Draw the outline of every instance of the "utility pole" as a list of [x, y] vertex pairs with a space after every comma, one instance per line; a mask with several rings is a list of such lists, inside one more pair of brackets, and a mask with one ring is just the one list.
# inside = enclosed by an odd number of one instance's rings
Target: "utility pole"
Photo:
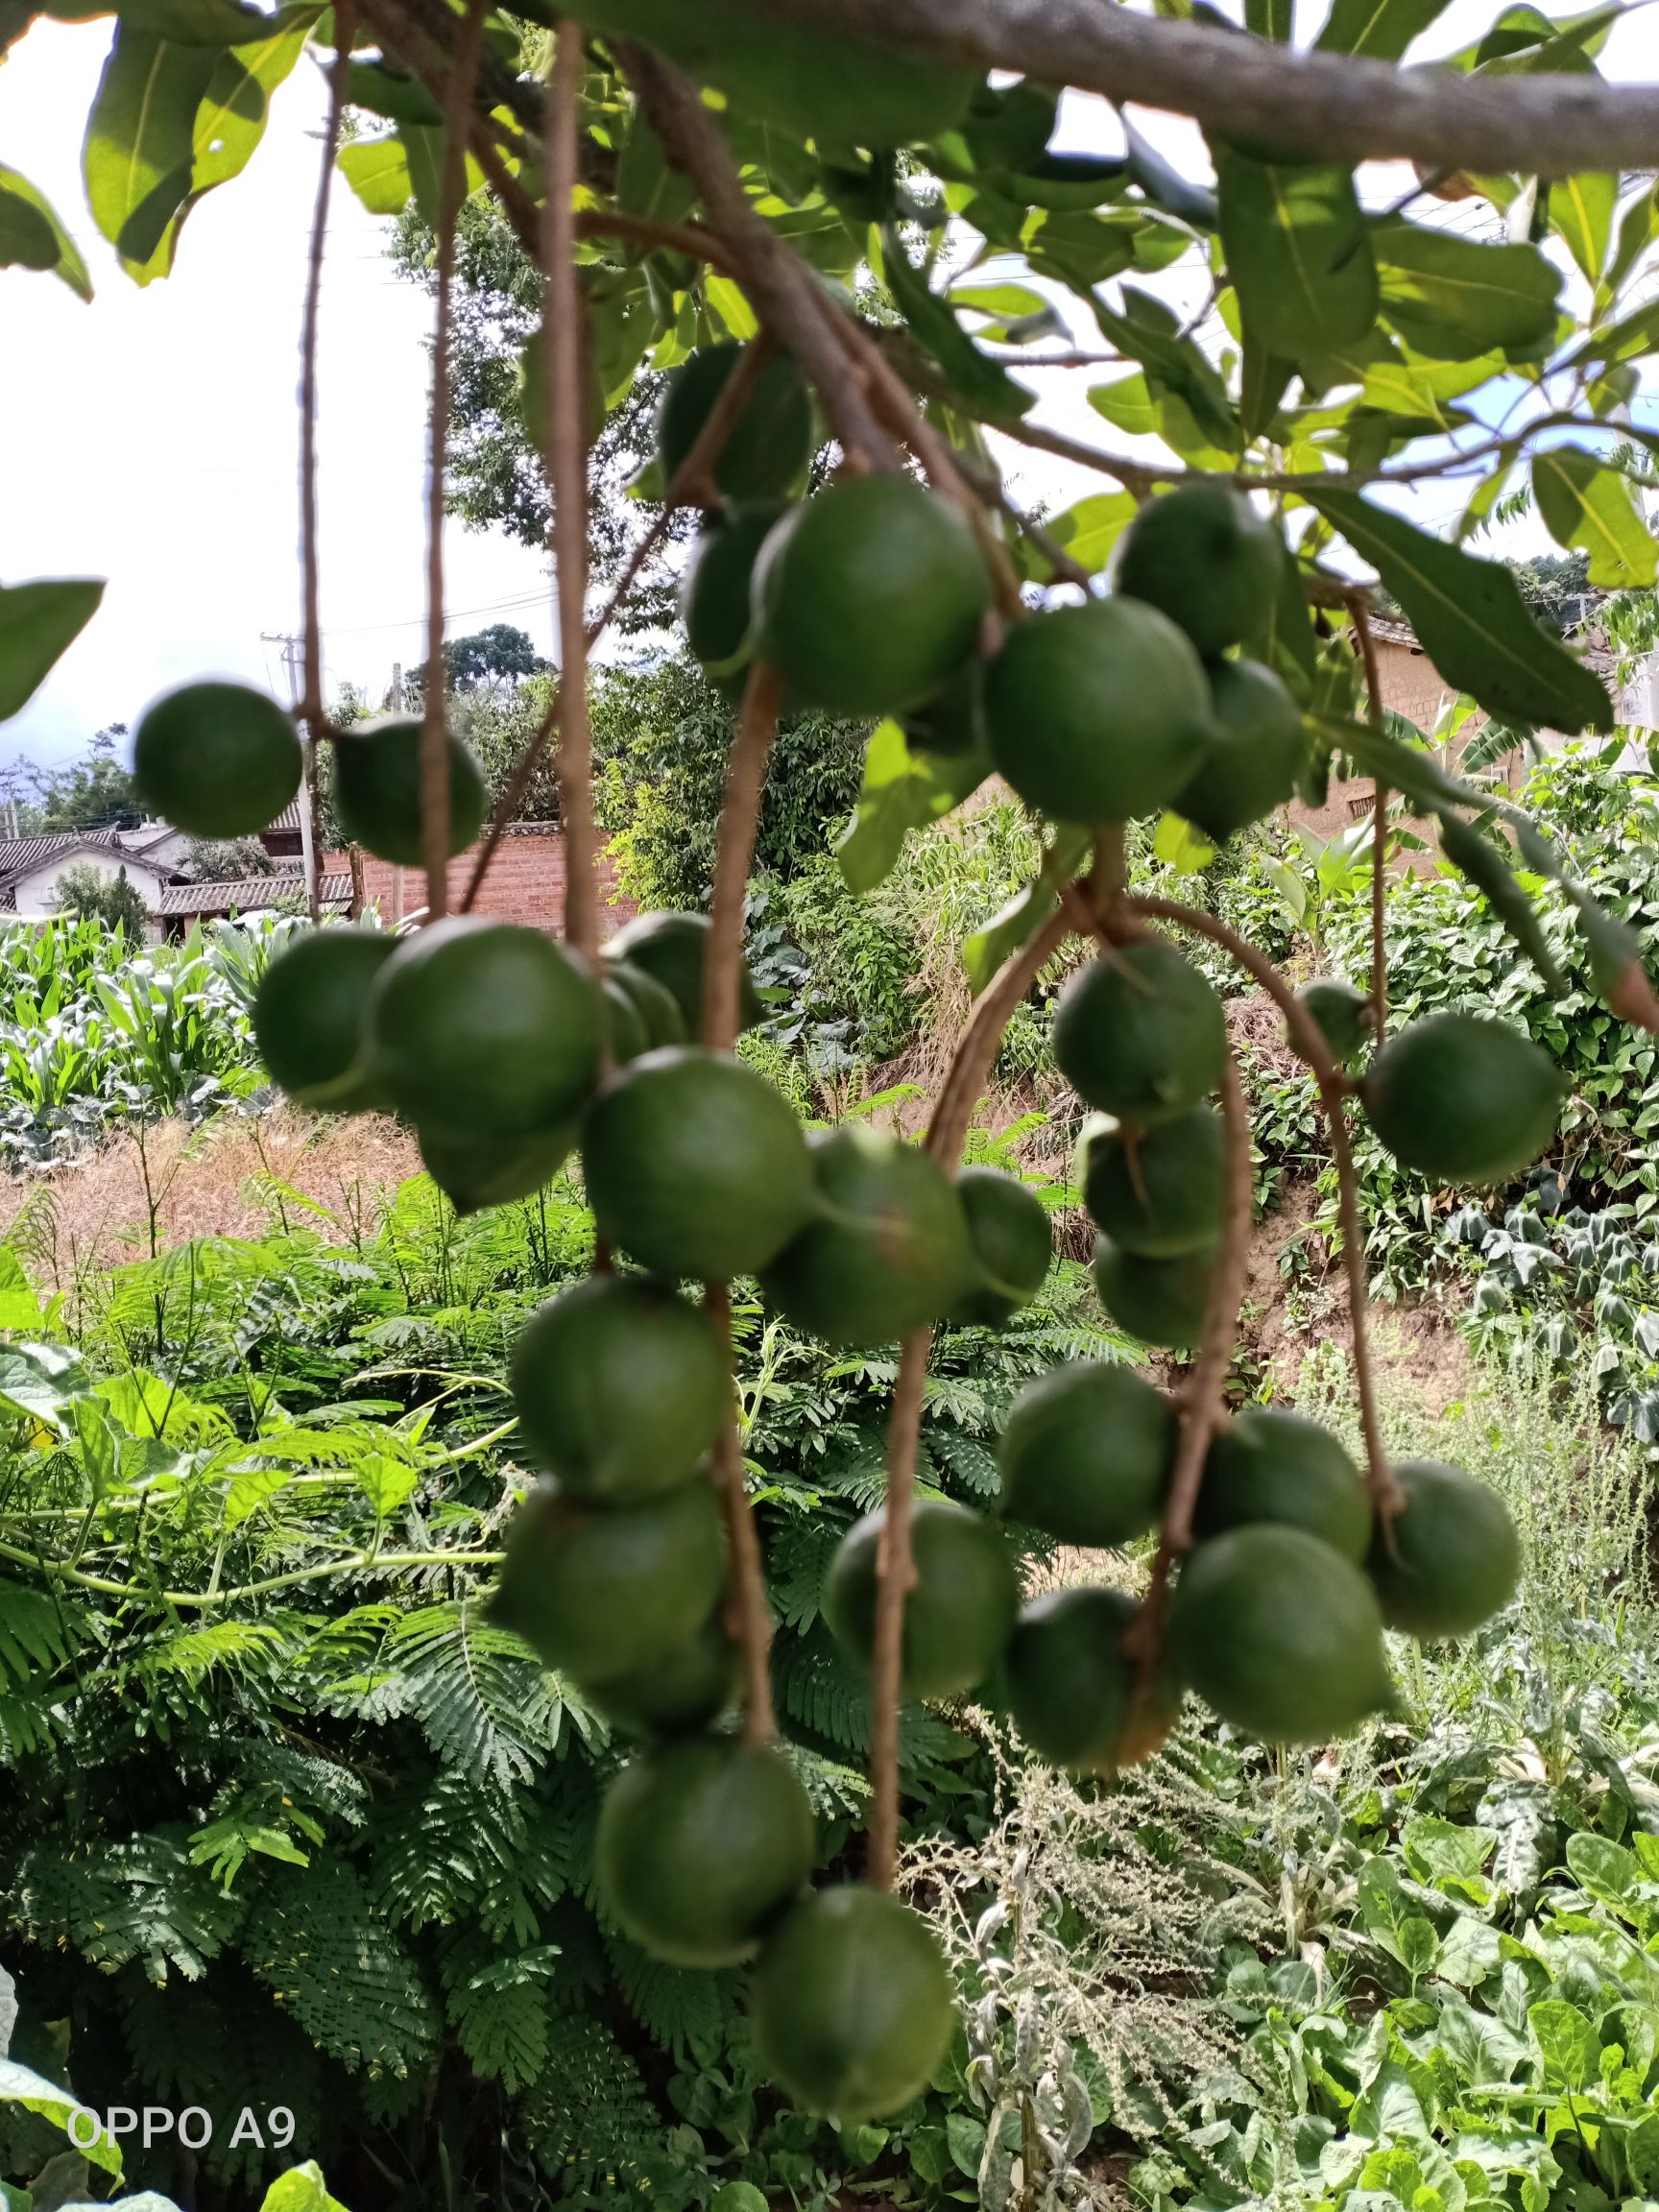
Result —
[[[316, 851], [312, 801], [313, 780], [315, 772], [315, 744], [308, 732], [302, 738], [305, 754], [305, 771], [302, 775], [296, 802], [301, 847], [302, 871], [313, 919], [318, 919], [321, 882], [319, 857]], [[291, 634], [261, 634], [261, 642], [279, 644], [290, 679], [292, 706], [297, 712], [303, 693], [303, 639]]]

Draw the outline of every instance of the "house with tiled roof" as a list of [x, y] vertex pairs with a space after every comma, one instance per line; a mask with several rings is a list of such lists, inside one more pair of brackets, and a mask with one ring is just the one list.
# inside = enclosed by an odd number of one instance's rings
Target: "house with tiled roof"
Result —
[[[297, 799], [259, 836], [274, 865], [271, 873], [216, 880], [191, 880], [188, 862], [196, 840], [174, 825], [150, 818], [133, 829], [104, 828], [39, 836], [0, 839], [0, 915], [38, 921], [56, 914], [60, 881], [69, 869], [88, 867], [111, 881], [123, 873], [139, 894], [160, 935], [182, 935], [193, 921], [305, 906], [301, 831]], [[351, 905], [351, 881], [348, 874], [329, 873], [322, 884], [324, 912], [346, 914]]]

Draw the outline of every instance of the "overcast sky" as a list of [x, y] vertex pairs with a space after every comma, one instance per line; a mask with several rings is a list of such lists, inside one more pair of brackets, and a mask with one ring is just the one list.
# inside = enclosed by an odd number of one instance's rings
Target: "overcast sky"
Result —
[[[124, 276], [86, 215], [78, 161], [82, 130], [108, 43], [108, 26], [36, 22], [0, 68], [0, 157], [47, 192], [86, 255], [98, 295], [88, 308], [53, 277], [0, 269], [0, 418], [8, 430], [0, 469], [0, 579], [92, 573], [109, 578], [103, 611], [22, 714], [0, 730], [0, 759], [70, 757], [105, 723], [132, 720], [156, 690], [192, 676], [229, 673], [287, 694], [279, 649], [260, 637], [299, 628], [295, 480], [297, 338], [325, 86], [308, 58], [277, 95], [266, 137], [245, 176], [203, 201], [184, 227], [174, 276], [139, 291]], [[424, 410], [430, 305], [423, 292], [398, 278], [384, 256], [384, 228], [337, 179], [325, 287], [322, 348], [323, 594], [327, 681], [383, 690], [394, 663], [422, 656]], [[539, 557], [497, 534], [446, 533], [451, 631], [509, 620], [551, 651], [544, 567]], [[1646, 10], [1619, 27], [1603, 67], [1620, 78], [1659, 77], [1659, 30]], [[1103, 483], [1023, 454], [1017, 461], [1023, 496], [1058, 506]], [[1060, 143], [1102, 148], [1118, 143], [1116, 120], [1101, 102], [1069, 98]], [[1045, 415], [1107, 443], [1073, 376], [1074, 397], [1057, 398], [1058, 379], [1040, 379]], [[1496, 11], [1490, 0], [1454, 0], [1433, 43], [1444, 50], [1477, 33]], [[1191, 175], [1204, 173], [1202, 148], [1191, 127], [1159, 118], [1152, 134]], [[1443, 489], [1422, 520], [1455, 511]]]

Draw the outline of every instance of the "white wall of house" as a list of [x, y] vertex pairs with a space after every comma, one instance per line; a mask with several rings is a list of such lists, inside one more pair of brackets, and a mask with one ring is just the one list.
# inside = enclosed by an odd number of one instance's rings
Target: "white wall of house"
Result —
[[166, 828], [156, 821], [147, 821], [136, 830], [119, 833], [123, 845], [130, 851], [142, 851], [144, 859], [156, 868], [169, 871], [177, 869], [195, 842], [185, 831]]
[[19, 919], [43, 919], [57, 912], [54, 895], [59, 879], [69, 868], [90, 866], [106, 880], [114, 880], [124, 867], [129, 878], [152, 913], [158, 907], [165, 876], [132, 857], [87, 846], [54, 857], [18, 880], [14, 890], [14, 910]]

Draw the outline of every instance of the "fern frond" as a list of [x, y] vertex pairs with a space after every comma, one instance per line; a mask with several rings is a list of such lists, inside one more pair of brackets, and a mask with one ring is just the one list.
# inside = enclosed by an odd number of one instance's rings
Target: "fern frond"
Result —
[[488, 1774], [501, 1789], [531, 1778], [557, 1743], [563, 1713], [555, 1683], [517, 1636], [487, 1622], [477, 1601], [468, 1599], [422, 1609], [405, 1619], [391, 1639], [391, 1654], [413, 1687], [413, 1707], [439, 1759], [473, 1774]]
[[926, 1440], [934, 1459], [954, 1479], [954, 1488], [977, 1498], [990, 1498], [999, 1494], [1000, 1480], [996, 1457], [977, 1437], [962, 1430], [941, 1423], [929, 1429]]
[[25, 1856], [12, 1902], [12, 1917], [29, 1938], [48, 1951], [67, 1942], [96, 1967], [110, 1975], [138, 1962], [152, 1982], [165, 1984], [172, 1969], [191, 1982], [200, 1978], [234, 1934], [242, 1914], [239, 1901], [226, 1898], [205, 1871], [192, 1863], [183, 1833], [158, 1832], [117, 1842], [104, 1839], [58, 1852], [43, 1843]]
[[396, 1941], [351, 1867], [333, 1856], [320, 1856], [304, 1870], [277, 1867], [267, 1877], [250, 1913], [240, 1949], [253, 1972], [321, 2048], [354, 2070], [402, 2080], [421, 2073], [432, 2058], [439, 2032], [435, 2012], [413, 1961]]
[[711, 2065], [724, 2047], [738, 2010], [738, 1975], [692, 1971], [663, 1965], [613, 1930], [606, 1929], [603, 1939], [616, 1986], [632, 2014], [655, 2044], [675, 2057]]
[[779, 1523], [769, 1549], [768, 1575], [770, 1593], [781, 1623], [800, 1631], [810, 1627], [819, 1616], [824, 1583], [831, 1558], [852, 1518], [852, 1513], [826, 1503], [811, 1515], [793, 1516]]
[[560, 1953], [549, 1944], [498, 1957], [495, 1946], [475, 1931], [468, 1931], [445, 1947], [439, 1965], [445, 1987], [447, 2014], [458, 2042], [476, 2074], [486, 2080], [500, 2080], [511, 2096], [540, 2079], [545, 2065], [548, 2044], [547, 1981], [556, 1970]]
[[638, 2201], [639, 2187], [661, 2157], [661, 2120], [647, 2095], [637, 2069], [602, 2024], [579, 2013], [551, 2022], [545, 2075], [519, 2104], [521, 2122], [537, 2162], [563, 2196]]
[[66, 1663], [79, 1646], [92, 1639], [91, 1618], [66, 1602], [59, 1603], [50, 1594], [0, 1576], [0, 1686], [9, 1674], [17, 1690], [26, 1690], [38, 1675], [48, 1675]]

